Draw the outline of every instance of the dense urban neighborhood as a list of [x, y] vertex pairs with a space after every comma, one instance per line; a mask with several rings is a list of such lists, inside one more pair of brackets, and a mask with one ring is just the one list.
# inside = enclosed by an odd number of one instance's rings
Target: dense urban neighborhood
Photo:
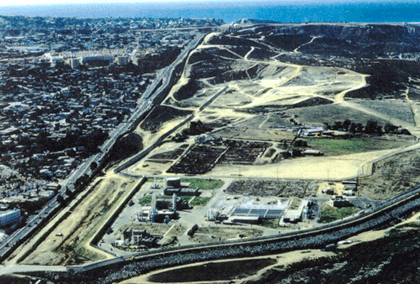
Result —
[[175, 32], [144, 29], [208, 27], [221, 23], [215, 20], [151, 19], [98, 19], [86, 20], [67, 18], [47, 18], [1, 17], [1, 60], [0, 64], [1, 116], [0, 121], [1, 161], [9, 170], [2, 171], [2, 191], [3, 203], [24, 203], [33, 197], [33, 201], [40, 201], [38, 195], [49, 189], [56, 190], [58, 185], [50, 183], [64, 179], [91, 155], [100, 151], [101, 146], [116, 126], [127, 121], [149, 83], [155, 77], [154, 72], [170, 64], [180, 52], [196, 35], [196, 31], [189, 29]]

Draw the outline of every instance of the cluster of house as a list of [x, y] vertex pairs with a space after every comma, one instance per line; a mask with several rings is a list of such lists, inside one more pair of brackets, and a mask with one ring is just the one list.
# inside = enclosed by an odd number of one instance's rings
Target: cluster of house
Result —
[[[128, 83], [127, 79], [133, 80], [132, 76], [123, 74], [117, 78], [107, 77], [96, 80], [94, 74], [87, 72], [76, 74], [66, 74], [54, 75], [52, 73], [45, 76], [46, 81], [39, 84], [37, 76], [15, 77], [9, 77], [0, 84], [0, 88], [5, 90], [0, 107], [0, 133], [1, 163], [35, 178], [49, 178], [58, 179], [66, 177], [92, 150], [102, 144], [106, 139], [109, 132], [130, 115], [136, 104], [140, 91], [135, 82]], [[145, 79], [135, 78], [135, 80], [145, 83]]]
[[[213, 19], [184, 19], [180, 18], [176, 19], [165, 18], [161, 19], [145, 18], [120, 18], [116, 19], [110, 18], [66, 18], [38, 17], [0, 16], [0, 51], [0, 58], [14, 58], [23, 54], [28, 55], [39, 55], [46, 52], [52, 51], [61, 52], [65, 51], [70, 52], [77, 52], [83, 50], [93, 50], [127, 48], [129, 44], [135, 42], [136, 38], [136, 33], [146, 29], [182, 28], [199, 27], [207, 27], [218, 26], [224, 23], [223, 20]], [[140, 37], [141, 42], [148, 42], [148, 37]], [[151, 40], [150, 43], [155, 43], [155, 40]]]
[[[174, 32], [165, 30], [166, 31], [131, 31], [124, 34], [125, 40], [123, 44], [117, 46], [113, 45], [106, 45], [99, 48], [98, 47], [85, 49], [74, 48], [63, 50], [62, 48], [48, 51], [39, 57], [38, 61], [53, 67], [63, 65], [67, 65], [74, 69], [78, 69], [82, 66], [88, 68], [92, 68], [106, 66], [113, 64], [120, 66], [125, 66], [131, 63], [137, 66], [144, 55], [154, 56], [159, 54], [162, 49], [173, 47], [183, 48], [192, 39], [196, 36], [196, 31], [178, 31]], [[104, 38], [103, 40], [109, 40]]]
[[20, 208], [26, 211], [33, 211], [41, 206], [49, 200], [53, 198], [56, 194], [60, 187], [57, 183], [45, 183], [43, 184], [36, 184], [36, 185], [20, 187], [16, 188], [12, 191], [2, 191], [0, 195], [0, 213], [11, 208]]
[[[219, 21], [211, 19], [199, 20], [177, 19], [92, 19], [58, 18], [1, 17], [0, 26], [0, 53], [5, 60], [0, 60], [0, 142], [1, 163], [31, 178], [53, 180], [64, 178], [105, 141], [110, 131], [129, 117], [154, 74], [142, 74], [126, 66], [131, 62], [136, 61], [143, 50], [149, 50], [152, 46], [156, 50], [169, 46], [183, 47], [197, 34], [192, 30], [182, 30], [178, 31], [164, 30], [145, 31], [141, 28], [168, 28], [219, 25]], [[116, 72], [108, 71], [103, 67], [115, 62]], [[82, 65], [90, 68], [77, 68]]]

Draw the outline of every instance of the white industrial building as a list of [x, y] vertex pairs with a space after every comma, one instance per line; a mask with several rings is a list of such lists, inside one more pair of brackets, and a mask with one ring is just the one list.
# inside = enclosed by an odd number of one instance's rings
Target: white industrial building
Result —
[[237, 206], [232, 205], [228, 205], [222, 208], [211, 208], [207, 213], [207, 221], [222, 220], [228, 220], [225, 222], [232, 223], [258, 223], [262, 219], [271, 219], [280, 218], [288, 205], [289, 201], [288, 199], [284, 200], [279, 200], [273, 204], [255, 204], [255, 199], [248, 197], [246, 201]]
[[69, 60], [69, 65], [70, 65], [72, 69], [74, 69], [78, 67], [79, 67], [80, 63], [80, 59], [78, 58], [72, 58], [70, 59]]
[[304, 212], [304, 209], [307, 208], [309, 200], [301, 200], [301, 201], [298, 208], [296, 209], [290, 209], [292, 202], [290, 202], [288, 207], [284, 213], [283, 217], [281, 218], [280, 223], [286, 222], [290, 222], [292, 223], [297, 222], [302, 220], [302, 216]]
[[117, 64], [123, 66], [128, 65], [129, 61], [129, 60], [128, 56], [118, 56], [116, 59]]

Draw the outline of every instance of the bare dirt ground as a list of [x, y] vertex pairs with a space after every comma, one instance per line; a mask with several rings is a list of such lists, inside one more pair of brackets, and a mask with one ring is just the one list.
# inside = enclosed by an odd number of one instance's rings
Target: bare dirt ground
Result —
[[336, 180], [352, 178], [356, 177], [369, 169], [364, 166], [367, 161], [377, 159], [394, 151], [392, 149], [372, 152], [332, 157], [307, 157], [296, 159], [283, 160], [277, 164], [254, 165], [244, 166], [240, 165], [218, 166], [206, 175], [213, 177], [219, 177], [228, 175], [233, 176], [253, 178], [272, 178], [303, 179], [309, 179]]
[[176, 224], [173, 226], [172, 224], [148, 223], [149, 224], [143, 223], [136, 223], [132, 224], [129, 224], [125, 225], [118, 229], [118, 233], [121, 234], [128, 228], [135, 228], [144, 229], [149, 233], [152, 235], [158, 235], [177, 236], [177, 237], [185, 233], [186, 229], [185, 227], [180, 224]]
[[[242, 258], [239, 260], [247, 260], [251, 261], [257, 259], [267, 258], [267, 257], [276, 261], [276, 263], [263, 268], [253, 275], [244, 278], [236, 279], [227, 279], [224, 281], [210, 282], [213, 283], [248, 283], [248, 281], [258, 281], [264, 279], [263, 276], [267, 271], [278, 268], [284, 267], [307, 260], [321, 260], [336, 256], [336, 252], [323, 251], [316, 249], [310, 249], [308, 250], [301, 250], [274, 255], [249, 258]], [[354, 246], [363, 242], [371, 242], [385, 237], [387, 231], [398, 229], [399, 230], [410, 229], [408, 228], [401, 228], [402, 225], [407, 225], [414, 224], [416, 227], [419, 223], [420, 213], [418, 213], [405, 220], [388, 228], [366, 232], [356, 235], [348, 239], [352, 243], [339, 245], [338, 250], [344, 250], [349, 247]], [[198, 263], [180, 266], [180, 267], [164, 269], [152, 272], [120, 282], [122, 284], [160, 283], [151, 281], [151, 276], [163, 272], [170, 272], [180, 268], [192, 268], [198, 265], [206, 265], [211, 262], [204, 262]], [[236, 259], [229, 260], [211, 261], [212, 262], [222, 263], [235, 261]], [[181, 283], [181, 279], [177, 282], [176, 275], [173, 275], [173, 283], [177, 283]], [[211, 283], [209, 282], [190, 282], [193, 283]]]
[[218, 131], [211, 133], [216, 136], [220, 136], [226, 138], [240, 139], [247, 140], [271, 141], [280, 142], [285, 140], [290, 141], [295, 137], [295, 133], [288, 131], [283, 131], [276, 129], [267, 129], [253, 128], [248, 126], [243, 128], [237, 127], [231, 127], [222, 129]]
[[88, 251], [86, 245], [90, 237], [99, 229], [96, 225], [110, 214], [107, 214], [113, 205], [127, 192], [133, 187], [134, 181], [129, 179], [117, 176], [113, 176], [101, 181], [83, 201], [52, 231], [33, 253], [32, 253], [21, 263], [26, 264], [55, 265], [68, 264], [89, 260], [91, 258], [96, 259], [107, 258], [98, 251]]
[[375, 199], [384, 199], [389, 198], [398, 193], [407, 190], [420, 183], [420, 151], [412, 151], [396, 155], [374, 163], [372, 175], [364, 177], [359, 179], [359, 185], [358, 187], [360, 195]]
[[210, 226], [208, 227], [200, 227], [191, 239], [191, 241], [198, 243], [215, 242], [229, 240], [237, 239], [239, 240], [245, 238], [250, 238], [262, 236], [263, 232], [261, 230], [255, 229], [243, 228], [233, 227], [231, 228]]
[[[281, 126], [309, 125], [348, 119], [356, 123], [365, 123], [370, 120], [374, 120], [383, 125], [389, 123], [407, 128], [415, 137], [419, 134], [416, 123], [415, 101], [370, 101], [365, 105], [362, 100], [347, 99], [347, 94], [367, 86], [368, 74], [362, 74], [342, 67], [318, 67], [280, 62], [273, 56], [269, 59], [259, 55], [262, 43], [269, 52], [279, 53], [279, 50], [267, 45], [261, 40], [253, 39], [254, 44], [238, 47], [233, 44], [227, 46], [219, 33], [210, 33], [196, 50], [190, 54], [180, 79], [170, 92], [163, 105], [175, 108], [179, 111], [195, 111], [195, 119], [213, 127], [212, 135], [229, 139], [257, 140], [279, 142], [293, 140], [294, 133], [275, 129]], [[277, 178], [312, 179], [346, 179], [369, 173], [370, 167], [367, 163], [388, 155], [394, 151], [389, 148], [402, 148], [414, 142], [396, 137], [387, 141], [383, 140], [372, 143], [361, 150], [365, 154], [345, 152], [333, 157], [310, 157], [288, 160], [274, 161], [270, 158], [262, 158], [254, 165], [216, 165], [208, 175], [212, 177]], [[131, 171], [140, 174], [164, 174], [176, 160], [159, 161], [150, 159], [154, 154], [162, 152], [163, 147], [159, 147], [156, 152], [150, 154], [147, 162], [142, 161], [132, 167]], [[176, 118], [167, 122], [154, 133], [138, 129], [142, 133], [146, 147], [181, 120]], [[208, 102], [223, 87], [229, 88], [199, 112], [198, 108]], [[211, 59], [218, 63], [218, 72], [213, 73], [212, 69], [205, 64]], [[277, 149], [273, 146], [274, 155], [278, 154], [281, 147]], [[185, 143], [195, 143], [194, 139], [189, 139]], [[298, 45], [293, 53], [300, 49]]]

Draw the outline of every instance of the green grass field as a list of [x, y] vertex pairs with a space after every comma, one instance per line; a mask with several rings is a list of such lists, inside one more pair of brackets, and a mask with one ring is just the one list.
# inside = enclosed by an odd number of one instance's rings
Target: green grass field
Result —
[[352, 215], [360, 211], [361, 209], [357, 207], [341, 207], [343, 208], [329, 207], [329, 206], [323, 208], [320, 215], [320, 219], [319, 222], [322, 223], [329, 223]]
[[342, 155], [367, 152], [376, 150], [389, 149], [403, 146], [410, 143], [400, 141], [402, 142], [394, 141], [389, 141], [377, 139], [362, 138], [342, 139], [316, 139], [301, 139], [307, 141], [309, 148], [313, 148], [317, 149], [321, 151], [327, 155]]
[[219, 188], [223, 186], [224, 182], [222, 180], [218, 180], [210, 179], [212, 180], [204, 179], [196, 179], [182, 178], [181, 181], [183, 183], [190, 183], [189, 187], [194, 188], [198, 188], [201, 190], [211, 190]]
[[202, 206], [206, 205], [211, 198], [207, 197], [200, 197], [196, 196], [189, 204], [193, 206]]

